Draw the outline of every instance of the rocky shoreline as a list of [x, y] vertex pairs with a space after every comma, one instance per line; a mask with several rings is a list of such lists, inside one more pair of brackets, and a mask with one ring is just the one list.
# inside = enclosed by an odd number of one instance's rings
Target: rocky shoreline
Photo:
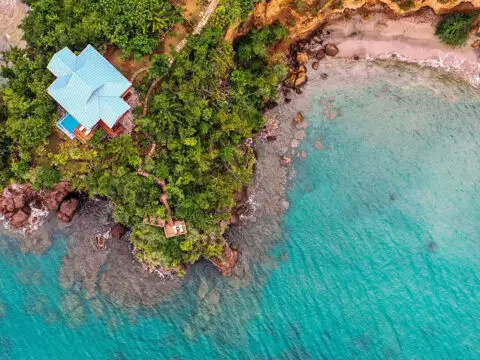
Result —
[[[221, 259], [212, 259], [212, 263], [222, 274], [243, 282], [250, 277], [250, 266], [266, 257], [267, 250], [281, 235], [281, 214], [290, 207], [286, 197], [288, 180], [295, 178], [295, 169], [291, 166], [295, 158], [304, 159], [309, 155], [299, 149], [308, 124], [302, 114], [310, 106], [303, 86], [312, 80], [324, 80], [328, 78], [334, 56], [348, 61], [392, 59], [440, 68], [457, 75], [475, 85], [480, 85], [479, 70], [476, 49], [469, 47], [457, 49], [447, 48], [434, 37], [433, 30], [438, 17], [429, 10], [416, 17], [392, 19], [385, 14], [377, 13], [367, 18], [359, 14], [338, 14], [326, 24], [322, 24], [305, 39], [289, 44], [287, 63], [290, 69], [288, 77], [282, 87], [280, 105], [272, 101], [266, 114], [269, 120], [266, 128], [253, 139], [249, 139], [258, 156], [252, 183], [238, 195], [237, 205], [232, 211], [232, 219], [225, 234], [228, 244]], [[9, 185], [0, 197], [0, 213], [13, 229], [28, 229], [25, 237], [38, 238], [30, 232], [37, 230], [50, 212], [54, 212], [59, 221], [68, 224], [60, 225], [61, 231], [70, 237], [67, 255], [64, 260], [61, 273], [62, 285], [71, 289], [77, 283], [82, 283], [88, 295], [93, 298], [97, 290], [123, 303], [152, 305], [182, 283], [180, 278], [163, 269], [147, 269], [135, 259], [128, 239], [129, 233], [113, 222], [113, 204], [102, 199], [81, 201], [79, 195], [72, 192], [71, 183], [63, 182], [47, 192], [36, 192], [31, 185]], [[48, 241], [37, 242], [33, 240], [39, 252], [48, 248]], [[327, 117], [335, 119], [335, 110], [326, 108]], [[95, 239], [101, 235], [104, 242], [100, 249]], [[323, 149], [322, 142], [314, 145], [319, 150]], [[102, 270], [108, 263], [108, 271]], [[47, 218], [45, 224], [51, 224]]]
[[[293, 42], [288, 47], [286, 59], [289, 70], [289, 75], [283, 86], [284, 99], [288, 102], [292, 100], [291, 93], [302, 94], [302, 88], [308, 80], [307, 67], [309, 63], [312, 71], [316, 72], [319, 68], [319, 63], [326, 57], [334, 57], [356, 61], [360, 60], [373, 61], [388, 61], [399, 62], [437, 69], [467, 82], [474, 87], [480, 87], [480, 48], [476, 45], [480, 43], [480, 33], [477, 25], [472, 29], [472, 33], [466, 45], [461, 47], [451, 47], [441, 42], [435, 35], [435, 26], [441, 18], [427, 9], [407, 17], [398, 17], [392, 20], [391, 15], [377, 11], [367, 17], [361, 14], [337, 15], [335, 19], [322, 24], [305, 39]], [[319, 75], [324, 81], [329, 75], [324, 72]]]
[[72, 192], [73, 188], [71, 183], [66, 180], [54, 186], [50, 191], [34, 191], [32, 184], [12, 184], [5, 188], [0, 198], [0, 214], [10, 227], [17, 229], [23, 229], [29, 232], [36, 230], [40, 225], [49, 212], [56, 212], [58, 220], [67, 223], [71, 221], [77, 209], [79, 202]]

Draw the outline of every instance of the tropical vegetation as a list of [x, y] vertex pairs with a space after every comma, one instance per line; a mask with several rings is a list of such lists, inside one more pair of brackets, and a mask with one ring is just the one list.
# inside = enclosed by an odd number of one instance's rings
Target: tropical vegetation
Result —
[[[62, 179], [70, 179], [78, 191], [111, 199], [115, 205], [115, 220], [132, 228], [131, 239], [138, 257], [150, 265], [171, 268], [197, 261], [200, 256], [211, 258], [221, 254], [224, 244], [220, 224], [229, 220], [234, 194], [250, 181], [255, 161], [253, 149], [245, 144], [245, 140], [264, 126], [263, 107], [268, 100], [276, 96], [277, 85], [286, 75], [286, 67], [267, 58], [269, 48], [286, 35], [286, 30], [281, 25], [272, 25], [260, 30], [252, 30], [235, 45], [224, 40], [225, 29], [234, 21], [246, 16], [256, 1], [223, 0], [203, 33], [189, 38], [186, 47], [178, 54], [174, 53], [175, 62], [171, 68], [166, 55], [152, 55], [147, 81], [163, 78], [150, 103], [148, 115], [137, 118], [134, 134], [108, 139], [100, 130], [85, 146], [73, 141], [57, 141], [54, 130], [58, 117], [56, 104], [47, 96], [46, 89], [54, 79], [45, 68], [52, 54], [65, 46], [80, 51], [88, 42], [99, 48], [109, 43], [137, 56], [151, 54], [161, 33], [180, 20], [179, 12], [164, 0], [127, 0], [119, 4], [105, 0], [27, 0], [33, 9], [24, 20], [23, 28], [28, 45], [24, 50], [12, 49], [3, 55], [9, 66], [2, 67], [2, 76], [9, 80], [0, 93], [0, 187], [12, 182], [31, 182], [38, 188], [48, 189]], [[159, 199], [161, 191], [152, 177], [142, 177], [137, 174], [138, 167], [167, 182], [167, 193], [176, 218], [185, 219], [189, 230], [187, 235], [167, 239], [161, 230], [144, 224], [143, 219], [148, 216], [166, 217], [165, 209]], [[146, 155], [154, 142], [157, 148], [151, 157]]]
[[436, 35], [445, 43], [454, 46], [461, 46], [465, 44], [469, 36], [472, 26], [474, 20], [476, 16], [475, 14], [459, 13], [453, 13], [445, 16], [442, 19], [438, 24], [436, 28]]

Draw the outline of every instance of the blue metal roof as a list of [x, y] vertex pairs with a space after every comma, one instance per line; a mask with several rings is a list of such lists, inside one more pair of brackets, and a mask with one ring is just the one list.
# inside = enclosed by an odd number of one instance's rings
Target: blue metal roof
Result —
[[80, 123], [88, 129], [93, 128], [100, 119], [111, 128], [116, 122], [130, 107], [120, 96], [131, 87], [131, 83], [92, 46], [88, 45], [77, 57], [70, 49], [65, 48], [56, 53], [48, 64], [48, 68], [57, 78], [46, 91], [69, 113]]

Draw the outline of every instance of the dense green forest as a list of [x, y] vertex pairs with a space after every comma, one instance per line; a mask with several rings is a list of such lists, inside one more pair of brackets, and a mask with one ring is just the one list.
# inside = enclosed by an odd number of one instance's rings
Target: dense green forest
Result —
[[[175, 63], [169, 70], [165, 56], [152, 56], [152, 67], [148, 80], [164, 75], [156, 95], [150, 100], [150, 110], [147, 116], [137, 118], [135, 134], [108, 139], [99, 130], [86, 146], [72, 140], [51, 146], [51, 135], [58, 117], [56, 106], [45, 90], [54, 79], [45, 67], [53, 53], [65, 46], [80, 51], [88, 42], [100, 49], [104, 44], [113, 44], [128, 54], [139, 56], [151, 53], [161, 34], [172, 24], [181, 20], [180, 14], [165, 0], [128, 0], [119, 5], [107, 0], [28, 0], [33, 9], [24, 20], [23, 28], [28, 45], [26, 50], [11, 49], [4, 56], [9, 65], [1, 70], [8, 83], [1, 91], [0, 126], [0, 187], [10, 182], [30, 182], [39, 188], [49, 188], [63, 178], [72, 180], [76, 189], [94, 196], [106, 196], [116, 204], [114, 219], [132, 228], [131, 239], [138, 257], [149, 264], [172, 267], [195, 262], [201, 255], [209, 258], [221, 254], [224, 242], [220, 233], [220, 221], [229, 219], [234, 194], [250, 181], [255, 160], [252, 150], [243, 141], [265, 125], [261, 111], [266, 101], [275, 96], [278, 84], [286, 75], [286, 67], [267, 59], [268, 48], [287, 34], [282, 26], [273, 25], [258, 31], [254, 29], [235, 45], [224, 40], [225, 29], [234, 21], [247, 15], [256, 1], [224, 0], [201, 34], [190, 38], [183, 52], [174, 55]], [[153, 179], [137, 176], [138, 166], [167, 182], [167, 192], [176, 218], [185, 219], [189, 230], [188, 235], [166, 239], [162, 230], [143, 224], [143, 217], [152, 215], [165, 217], [165, 209], [159, 202], [160, 190]], [[154, 140], [158, 148], [150, 159], [143, 156]]]

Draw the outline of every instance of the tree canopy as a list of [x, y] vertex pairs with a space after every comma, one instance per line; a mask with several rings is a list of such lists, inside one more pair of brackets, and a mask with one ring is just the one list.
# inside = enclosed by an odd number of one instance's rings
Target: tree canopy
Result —
[[[57, 107], [45, 91], [54, 78], [46, 69], [50, 56], [64, 46], [80, 51], [88, 42], [97, 45], [112, 43], [126, 51], [141, 54], [150, 53], [157, 44], [159, 34], [179, 19], [178, 12], [163, 0], [126, 0], [120, 4], [106, 0], [28, 0], [33, 9], [26, 18], [23, 27], [28, 44], [27, 50], [12, 49], [4, 54], [8, 64], [1, 71], [9, 83], [0, 90], [0, 144], [5, 144], [0, 151], [0, 187], [11, 181], [33, 183], [36, 188], [48, 189], [62, 179], [70, 179], [76, 190], [94, 196], [108, 197], [115, 205], [115, 220], [132, 228], [131, 240], [138, 258], [153, 266], [175, 267], [196, 261], [201, 255], [208, 258], [220, 255], [224, 244], [220, 224], [229, 219], [235, 193], [251, 180], [255, 160], [253, 150], [243, 142], [264, 126], [263, 107], [268, 100], [276, 96], [278, 84], [286, 75], [285, 66], [267, 60], [268, 48], [286, 35], [285, 29], [274, 24], [260, 31], [253, 30], [235, 46], [223, 39], [227, 25], [248, 13], [245, 1], [225, 0], [201, 35], [190, 36], [185, 49], [176, 55], [172, 68], [164, 55], [153, 55], [147, 80], [163, 79], [151, 100], [148, 115], [136, 119], [134, 134], [110, 138], [100, 131], [84, 146], [74, 141], [59, 142], [53, 145], [49, 142], [55, 122], [58, 118]], [[189, 234], [167, 239], [161, 229], [144, 225], [143, 218], [151, 216], [166, 218], [166, 211], [160, 200], [161, 190], [152, 177], [142, 177], [137, 174], [138, 167], [166, 181], [168, 197], [176, 219], [185, 219]], [[151, 157], [145, 156], [154, 141], [157, 149]]]

